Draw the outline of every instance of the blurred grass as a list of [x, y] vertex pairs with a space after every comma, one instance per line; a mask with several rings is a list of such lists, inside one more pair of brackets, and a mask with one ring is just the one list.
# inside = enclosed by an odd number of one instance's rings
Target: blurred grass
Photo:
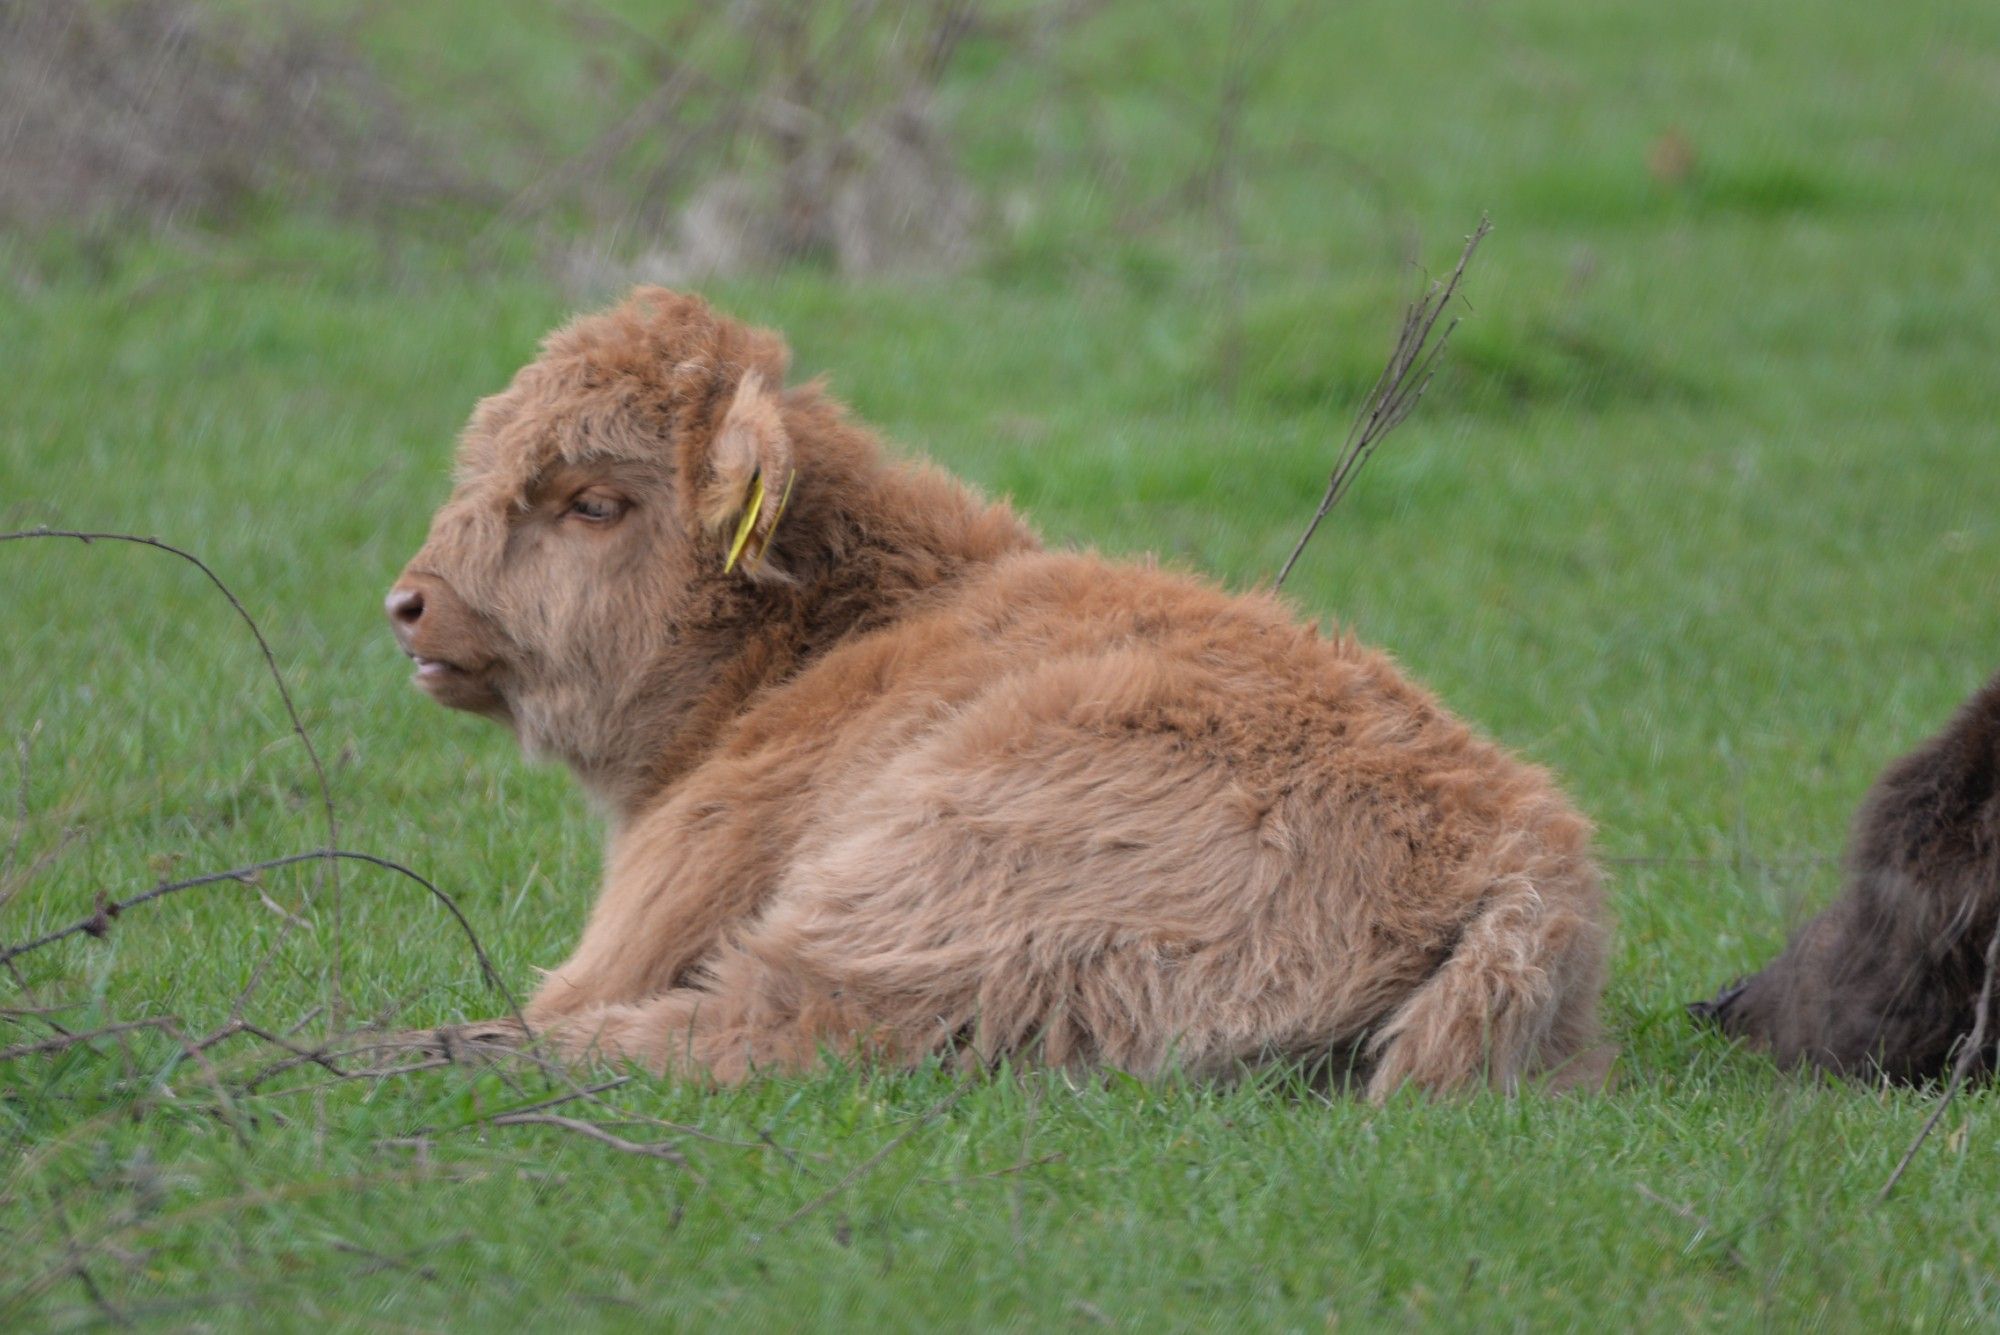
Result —
[[[836, 1073], [715, 1095], [646, 1079], [616, 1094], [625, 1105], [757, 1146], [759, 1133], [826, 1161], [688, 1142], [706, 1189], [666, 1166], [527, 1129], [440, 1138], [423, 1169], [391, 1141], [498, 1091], [455, 1074], [303, 1097], [241, 1147], [208, 1117], [120, 1112], [191, 1084], [164, 1041], [0, 1065], [0, 1225], [13, 1253], [0, 1312], [42, 1326], [100, 1321], [64, 1238], [115, 1229], [87, 1263], [109, 1303], [169, 1323], [317, 1325], [1319, 1325], [1990, 1325], [1997, 1305], [1989, 1094], [1960, 1101], [1890, 1207], [1871, 1198], [1924, 1111], [1920, 1097], [1794, 1081], [1690, 1031], [1678, 1006], [1769, 954], [1799, 913], [1832, 893], [1845, 818], [1873, 775], [1993, 670], [2000, 571], [2000, 274], [1988, 239], [2000, 199], [2000, 12], [1985, 4], [1596, 7], [1368, 2], [1301, 16], [1247, 110], [1241, 321], [1212, 229], [1185, 210], [1134, 226], [1198, 164], [1227, 21], [1204, 6], [1111, 7], [1058, 50], [1056, 72], [975, 43], [946, 91], [968, 167], [1002, 213], [979, 268], [954, 278], [856, 287], [808, 270], [715, 286], [724, 308], [779, 327], [865, 419], [1029, 510], [1053, 541], [1159, 554], [1247, 588], [1280, 563], [1423, 263], [1445, 265], [1482, 208], [1493, 214], [1449, 372], [1328, 524], [1287, 586], [1302, 608], [1387, 647], [1466, 716], [1558, 771], [1602, 829], [1611, 868], [1621, 927], [1608, 1013], [1625, 1052], [1617, 1092], [1601, 1100], [1332, 1107], [1277, 1080], [1227, 1090], [1003, 1076], [982, 1083], [827, 1206], [777, 1227], [937, 1100], [946, 1076]], [[526, 767], [501, 735], [415, 698], [376, 607], [444, 489], [453, 431], [577, 302], [542, 262], [577, 218], [492, 228], [478, 215], [402, 234], [323, 222], [277, 202], [232, 234], [0, 238], [0, 528], [46, 523], [150, 532], [199, 550], [261, 618], [332, 772], [348, 844], [403, 856], [458, 895], [516, 986], [562, 955], [594, 889], [600, 832], [563, 775]], [[88, 912], [92, 895], [316, 844], [311, 781], [246, 636], [193, 572], [153, 553], [40, 543], [0, 548], [0, 720], [11, 739], [38, 722], [23, 857], [83, 833], [0, 918], [14, 941]], [[483, 7], [372, 7], [353, 32], [412, 106], [492, 158], [499, 109], [529, 124], [543, 170], [642, 90], [638, 65], [592, 61], [553, 9], [514, 0]], [[245, 891], [183, 898], [24, 963], [38, 996], [92, 998], [98, 1014], [221, 1020], [280, 922]], [[348, 871], [343, 979], [364, 1013], [414, 998], [405, 1023], [492, 1010], [445, 918], [390, 881]], [[331, 932], [323, 904], [256, 995], [256, 1011], [283, 1025], [323, 1000]], [[1692, 163], [1662, 173], [1659, 146], [1679, 138]], [[267, 886], [298, 908], [307, 875]]]

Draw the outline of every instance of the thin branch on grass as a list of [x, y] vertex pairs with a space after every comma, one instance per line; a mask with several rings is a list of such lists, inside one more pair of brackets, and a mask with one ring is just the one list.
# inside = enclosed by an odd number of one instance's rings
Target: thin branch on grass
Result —
[[418, 1262], [415, 1258], [445, 1247], [457, 1245], [469, 1239], [472, 1235], [468, 1229], [412, 1249], [402, 1256], [385, 1253], [338, 1236], [329, 1237], [328, 1244], [335, 1250], [362, 1257], [375, 1262], [373, 1266], [364, 1268], [358, 1273], [367, 1274], [379, 1269], [390, 1268], [402, 1270], [428, 1282], [437, 1282], [440, 1278], [434, 1266]]
[[1655, 1192], [1642, 1183], [1634, 1183], [1636, 1190], [1643, 1198], [1668, 1210], [1697, 1228], [1696, 1241], [1705, 1235], [1713, 1236], [1722, 1248], [1725, 1256], [1734, 1266], [1747, 1272], [1750, 1268], [1746, 1258], [1739, 1248], [1727, 1240], [1713, 1222], [1690, 1206], [1674, 1201]]
[[635, 1142], [616, 1135], [596, 1124], [582, 1119], [546, 1113], [513, 1113], [494, 1117], [479, 1125], [492, 1126], [548, 1126], [567, 1131], [608, 1146], [622, 1153], [659, 1159], [673, 1164], [689, 1174], [698, 1185], [706, 1186], [706, 1181], [679, 1150], [663, 1142]]
[[59, 1197], [51, 1198], [51, 1206], [64, 1238], [68, 1270], [79, 1282], [87, 1296], [102, 1318], [117, 1326], [129, 1326], [132, 1322], [104, 1294], [91, 1273], [83, 1250], [78, 1245], [66, 1211]]
[[[332, 1059], [372, 1049], [341, 1047], [361, 1033], [387, 1025], [411, 1003], [406, 998], [359, 1028], [332, 1035], [313, 1048], [302, 1046], [295, 1038], [320, 1011], [318, 1007], [280, 1033], [272, 1033], [252, 1024], [237, 1013], [217, 1033], [218, 1037], [228, 1037], [234, 1032], [246, 1033], [292, 1055], [262, 1069], [242, 1082], [243, 1088], [254, 1095], [260, 1085], [280, 1074], [308, 1064], [319, 1065], [334, 1075], [334, 1083], [352, 1079], [377, 1078], [450, 1063], [443, 1061], [376, 1070], [341, 1069]], [[288, 1088], [281, 1093], [300, 1092]]]
[[[491, 1116], [476, 1116], [454, 1125], [435, 1129], [434, 1134], [446, 1134], [483, 1125], [498, 1124], [498, 1116], [515, 1116], [545, 1112], [568, 1103], [583, 1099], [587, 1099], [629, 1083], [632, 1077], [625, 1076], [586, 1087], [578, 1087], [530, 1104], [508, 1109], [504, 1113]], [[432, 1132], [432, 1128], [425, 1128], [419, 1134]]]
[[802, 1157], [825, 1163], [831, 1157], [818, 1152], [793, 1149], [776, 1140], [769, 1129], [759, 1129], [757, 1141], [746, 1141], [720, 1136], [697, 1127], [617, 1107], [596, 1093], [586, 1091], [587, 1100], [615, 1115], [602, 1123], [606, 1125], [621, 1124], [654, 1128], [675, 1135], [733, 1149], [750, 1150], [770, 1149], [776, 1152], [809, 1176], [816, 1175], [800, 1161]]
[[1476, 248], [1492, 228], [1489, 219], [1483, 214], [1449, 277], [1430, 286], [1407, 311], [1389, 360], [1366, 400], [1343, 445], [1317, 509], [1275, 579], [1272, 591], [1280, 589], [1324, 518], [1343, 495], [1383, 439], [1410, 414], [1429, 387], [1440, 358], [1458, 321], [1454, 317], [1433, 342], [1432, 335], [1447, 306], [1451, 303]]
[[0, 1007], [0, 1021], [19, 1023], [25, 1018], [35, 1018], [59, 1014], [65, 1011], [77, 1010], [87, 1004], [83, 999], [51, 1005], [12, 1006]]
[[[71, 1273], [69, 1262], [87, 1258], [108, 1248], [117, 1239], [144, 1229], [170, 1230], [217, 1218], [338, 1193], [363, 1193], [400, 1185], [424, 1185], [445, 1181], [473, 1184], [490, 1176], [489, 1170], [459, 1170], [447, 1168], [347, 1175], [328, 1179], [296, 1180], [226, 1196], [203, 1195], [180, 1209], [149, 1215], [124, 1212], [99, 1225], [95, 1237], [79, 1242], [72, 1254], [9, 1292], [0, 1293], [0, 1330], [17, 1328], [19, 1315]], [[13, 1237], [9, 1245], [18, 1251], [21, 1238]]]
[[911, 1125], [891, 1139], [832, 1186], [782, 1220], [773, 1230], [773, 1234], [783, 1232], [802, 1219], [823, 1207], [873, 1170], [898, 1148], [965, 1096], [973, 1086], [971, 1081], [965, 1081], [918, 1116]]
[[1062, 1152], [1050, 1152], [1022, 1160], [1005, 1168], [955, 1177], [922, 1179], [926, 1184], [931, 1185], [956, 1187], [974, 1182], [991, 1180], [1018, 1175], [1037, 1167], [1064, 1160], [1067, 1156]]
[[178, 1020], [171, 1020], [162, 1030], [180, 1046], [183, 1055], [200, 1070], [216, 1100], [216, 1114], [229, 1129], [241, 1149], [248, 1151], [250, 1142], [236, 1103], [208, 1055], [209, 1041], [191, 1042], [186, 1036]]
[[[18, 767], [18, 784], [16, 810], [6, 855], [0, 862], [0, 888], [8, 885], [12, 876], [29, 817], [31, 762], [33, 744], [41, 729], [41, 721], [37, 720], [33, 726], [22, 733], [17, 743]], [[4, 903], [8, 894], [0, 889], [0, 903]]]
[[796, 1170], [811, 1178], [818, 1179], [819, 1175], [804, 1164], [796, 1153], [776, 1140], [769, 1128], [759, 1128], [757, 1132], [759, 1144], [767, 1146], [778, 1153]]
[[129, 909], [163, 897], [199, 887], [226, 882], [249, 884], [256, 873], [307, 862], [341, 860], [359, 862], [389, 870], [417, 884], [451, 914], [472, 948], [485, 981], [502, 996], [525, 1031], [527, 1023], [521, 1017], [519, 1003], [491, 961], [472, 926], [453, 898], [425, 877], [401, 863], [369, 853], [346, 849], [326, 848], [274, 858], [235, 868], [170, 882], [122, 900], [110, 900], [100, 892], [98, 909], [90, 916], [25, 943], [0, 949], [0, 965], [79, 933], [100, 938], [108, 933], [112, 921]]
[[[219, 591], [252, 634], [279, 695], [294, 734], [299, 738], [314, 774], [326, 827], [326, 846], [332, 848], [340, 842], [338, 818], [327, 771], [304, 723], [267, 639], [241, 600], [207, 563], [189, 551], [154, 537], [120, 532], [41, 528], [0, 533], [0, 542], [57, 538], [73, 540], [88, 545], [99, 540], [148, 547], [163, 551], [195, 567]], [[331, 889], [332, 935], [331, 991], [337, 1004], [341, 994], [341, 898], [337, 869], [329, 862], [326, 869], [326, 885]]]
[[141, 1030], [172, 1030], [176, 1023], [169, 1017], [153, 1017], [145, 1019], [119, 1022], [89, 1030], [57, 1035], [44, 1040], [14, 1045], [0, 1050], [0, 1064], [30, 1056], [56, 1053], [100, 1039]]
[[37, 880], [43, 871], [61, 857], [82, 833], [80, 829], [72, 827], [63, 830], [53, 845], [44, 851], [31, 863], [14, 874], [12, 879], [0, 878], [0, 907], [5, 907], [21, 889]]
[[[363, 1080], [385, 1080], [435, 1070], [452, 1068], [457, 1064], [445, 1058], [433, 1058], [397, 1066], [353, 1069], [325, 1068], [339, 1071], [326, 1080], [310, 1084], [290, 1086], [263, 1094], [259, 1092], [258, 1097], [281, 1097], [308, 1094], [318, 1095], [333, 1087]], [[327, 1064], [316, 1055], [301, 1061], [287, 1064], [284, 1069], [293, 1069], [302, 1064]], [[245, 1083], [256, 1094], [254, 1086], [270, 1078], [275, 1073], [267, 1070], [251, 1081]]]
[[1984, 955], [1984, 975], [1976, 1004], [1974, 1027], [1955, 1060], [1946, 1089], [1906, 1150], [1878, 1194], [1877, 1203], [1882, 1204], [1888, 1201], [1918, 1153], [1941, 1119], [1974, 1067], [1990, 1048], [1988, 1035], [1996, 975], [2000, 970], [2000, 924], [1996, 924]]

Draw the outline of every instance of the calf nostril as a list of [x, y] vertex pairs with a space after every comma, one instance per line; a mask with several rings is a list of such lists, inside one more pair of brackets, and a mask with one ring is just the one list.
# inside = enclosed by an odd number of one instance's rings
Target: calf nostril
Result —
[[421, 591], [410, 588], [396, 588], [389, 593], [385, 601], [385, 609], [392, 620], [406, 626], [413, 625], [422, 618], [424, 610], [424, 599]]

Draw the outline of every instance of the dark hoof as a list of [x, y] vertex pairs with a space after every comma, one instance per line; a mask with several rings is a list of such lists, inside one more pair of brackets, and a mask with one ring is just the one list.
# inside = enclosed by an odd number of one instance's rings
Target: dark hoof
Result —
[[1716, 1028], [1722, 1028], [1730, 1009], [1746, 989], [1748, 980], [1739, 980], [1726, 987], [1710, 1000], [1689, 1003], [1686, 1007], [1687, 1013], [1699, 1024]]

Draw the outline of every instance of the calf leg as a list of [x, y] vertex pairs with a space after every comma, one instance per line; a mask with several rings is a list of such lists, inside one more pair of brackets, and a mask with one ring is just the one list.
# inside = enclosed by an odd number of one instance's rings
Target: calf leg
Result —
[[728, 948], [717, 957], [701, 984], [675, 988], [645, 1000], [604, 1004], [579, 1010], [538, 1029], [537, 1036], [567, 1056], [637, 1063], [657, 1072], [699, 1075], [728, 1085], [759, 1071], [796, 1071], [812, 1068], [826, 1055], [861, 1055], [879, 1063], [903, 1064], [948, 1046], [953, 1036], [938, 1025], [912, 1024], [899, 1029], [862, 1010], [835, 985], [816, 977], [802, 960], [761, 957], [751, 949]]

